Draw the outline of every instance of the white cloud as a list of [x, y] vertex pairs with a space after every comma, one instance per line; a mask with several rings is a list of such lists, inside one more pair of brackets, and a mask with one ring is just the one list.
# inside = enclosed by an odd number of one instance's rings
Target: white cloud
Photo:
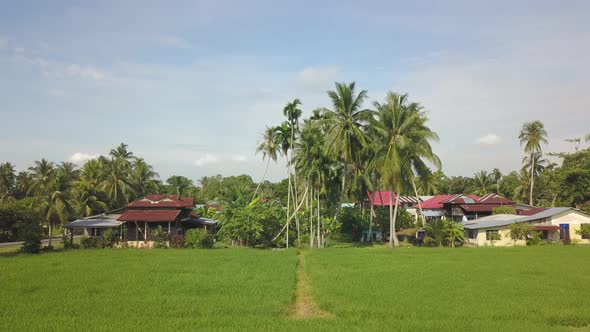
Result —
[[98, 69], [91, 66], [85, 66], [74, 64], [72, 64], [66, 67], [66, 75], [73, 77], [77, 77], [89, 79], [92, 79], [96, 81], [102, 81], [107, 79], [108, 75], [104, 72]]
[[90, 154], [79, 152], [77, 152], [70, 156], [69, 161], [76, 163], [84, 162], [91, 159], [97, 158], [99, 156], [96, 154]]
[[481, 144], [482, 145], [496, 145], [502, 142], [502, 138], [495, 134], [487, 134], [477, 139], [477, 143]]
[[232, 160], [236, 162], [246, 162], [248, 159], [248, 157], [244, 155], [235, 155], [231, 157]]
[[213, 164], [219, 162], [219, 158], [217, 156], [207, 153], [205, 153], [205, 154], [195, 160], [194, 164], [199, 167], [209, 164]]
[[301, 71], [297, 74], [297, 78], [298, 82], [304, 85], [315, 87], [320, 86], [324, 84], [333, 82], [336, 78], [339, 72], [339, 69], [334, 67], [320, 67], [322, 68], [314, 67], [307, 67]]
[[169, 36], [164, 36], [160, 38], [159, 37], [159, 42], [163, 45], [181, 49], [190, 48], [193, 46], [190, 42], [182, 37], [178, 36], [168, 35]]

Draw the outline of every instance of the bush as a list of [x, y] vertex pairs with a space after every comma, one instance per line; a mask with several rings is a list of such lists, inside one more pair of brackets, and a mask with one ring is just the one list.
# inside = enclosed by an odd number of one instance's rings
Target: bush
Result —
[[23, 241], [22, 247], [22, 251], [26, 253], [38, 253], [41, 248], [41, 240], [43, 235], [43, 231], [41, 226], [38, 220], [32, 219], [27, 219], [22, 222], [19, 236]]
[[118, 241], [118, 239], [114, 229], [110, 228], [108, 228], [102, 232], [102, 235], [97, 239], [99, 247], [104, 248], [112, 248]]
[[167, 235], [163, 230], [161, 226], [158, 226], [152, 233], [152, 238], [154, 242], [154, 248], [167, 248], [166, 237]]
[[82, 237], [80, 243], [83, 249], [99, 248], [100, 247], [99, 238], [97, 237]]
[[534, 231], [532, 232], [531, 233], [531, 238], [527, 240], [527, 245], [531, 246], [535, 245], [539, 245], [544, 243], [543, 239], [541, 239], [540, 234], [540, 232]]
[[207, 229], [198, 228], [200, 229], [191, 229], [186, 232], [184, 240], [184, 247], [193, 249], [198, 248], [212, 248], [214, 243], [212, 235], [208, 233]]
[[423, 245], [426, 246], [430, 247], [434, 247], [438, 246], [438, 242], [434, 239], [432, 237], [426, 236], [423, 240]]
[[565, 239], [562, 239], [562, 243], [565, 245], [571, 245], [573, 244], [571, 239], [567, 238], [563, 238]]
[[169, 235], [168, 239], [170, 247], [173, 248], [184, 248], [185, 242], [185, 237], [182, 235], [178, 234], [176, 235]]

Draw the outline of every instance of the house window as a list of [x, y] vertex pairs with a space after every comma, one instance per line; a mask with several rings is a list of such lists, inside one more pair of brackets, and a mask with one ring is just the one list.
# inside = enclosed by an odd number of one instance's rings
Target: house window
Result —
[[499, 240], [500, 238], [499, 231], [497, 230], [486, 230], [486, 240]]
[[569, 224], [561, 224], [559, 225], [560, 229], [560, 238], [561, 240], [566, 239], [570, 239]]
[[470, 239], [476, 239], [477, 237], [478, 232], [477, 230], [473, 230], [469, 229], [467, 233], [467, 237]]
[[90, 228], [90, 236], [93, 237], [97, 237], [102, 235], [102, 228]]

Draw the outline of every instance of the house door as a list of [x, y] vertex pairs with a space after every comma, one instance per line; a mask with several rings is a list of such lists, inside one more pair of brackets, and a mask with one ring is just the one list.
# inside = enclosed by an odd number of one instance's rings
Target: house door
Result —
[[569, 224], [561, 224], [559, 225], [560, 229], [560, 239], [570, 239], [570, 235]]

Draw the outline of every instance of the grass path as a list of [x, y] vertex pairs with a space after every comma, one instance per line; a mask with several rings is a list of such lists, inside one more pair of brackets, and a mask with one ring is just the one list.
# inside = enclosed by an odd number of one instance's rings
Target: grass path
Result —
[[331, 316], [330, 314], [319, 309], [313, 299], [310, 282], [305, 269], [305, 253], [299, 250], [298, 255], [297, 268], [296, 266], [297, 280], [295, 290], [295, 300], [291, 312], [291, 317], [298, 319], [307, 319], [326, 318]]

